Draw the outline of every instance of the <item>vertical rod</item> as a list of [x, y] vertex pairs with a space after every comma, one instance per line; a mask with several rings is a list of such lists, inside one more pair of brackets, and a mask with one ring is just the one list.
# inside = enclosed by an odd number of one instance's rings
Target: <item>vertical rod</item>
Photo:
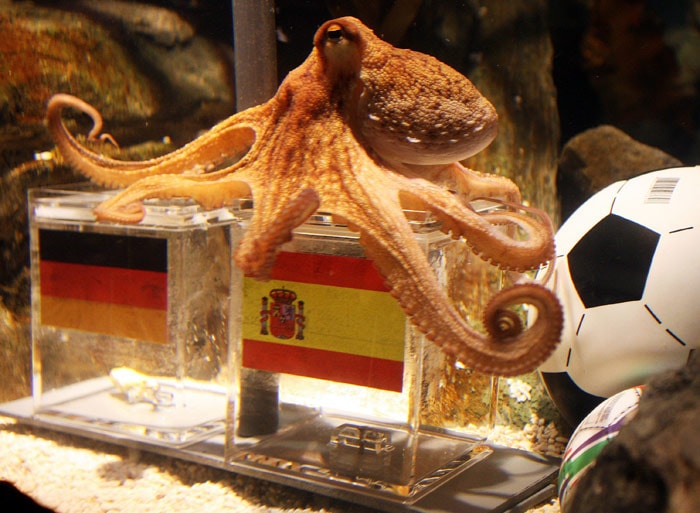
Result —
[[[274, 95], [278, 85], [276, 57], [276, 30], [274, 0], [233, 0], [234, 57], [236, 88], [236, 110], [241, 111], [265, 102]], [[238, 376], [240, 383], [240, 391], [238, 399], [238, 416], [237, 435], [242, 437], [255, 436], [273, 433], [277, 430], [279, 422], [279, 374], [249, 369], [240, 369]], [[235, 418], [228, 421], [235, 424]]]
[[274, 0], [233, 0], [234, 56], [236, 88], [236, 107], [238, 111], [263, 103], [273, 96], [278, 86], [276, 50], [276, 32]]

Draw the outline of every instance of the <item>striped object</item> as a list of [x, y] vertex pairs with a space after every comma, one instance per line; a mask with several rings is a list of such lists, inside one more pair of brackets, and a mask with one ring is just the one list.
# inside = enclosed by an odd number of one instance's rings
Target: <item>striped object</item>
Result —
[[636, 414], [641, 397], [644, 391], [644, 386], [637, 386], [622, 391], [605, 400], [589, 413], [574, 431], [567, 445], [562, 461], [558, 481], [558, 489], [561, 508], [563, 513], [567, 511], [575, 494], [576, 485], [581, 479], [595, 464], [596, 459], [603, 449], [618, 435], [620, 431]]
[[370, 259], [318, 254], [282, 252], [278, 256], [270, 281], [260, 282], [248, 277], [244, 281], [243, 344], [243, 367], [291, 374], [400, 392], [403, 384], [403, 366], [406, 325], [405, 315], [389, 293]]
[[39, 272], [40, 278], [41, 324], [51, 326], [160, 343], [167, 342], [167, 297], [168, 293], [167, 256], [167, 239], [157, 238], [39, 229]]

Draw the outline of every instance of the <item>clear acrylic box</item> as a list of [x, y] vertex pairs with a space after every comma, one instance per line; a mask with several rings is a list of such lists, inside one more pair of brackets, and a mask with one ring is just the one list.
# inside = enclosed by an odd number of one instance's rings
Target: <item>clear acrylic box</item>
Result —
[[[489, 427], [493, 379], [456, 365], [410, 324], [370, 260], [365, 259], [357, 234], [333, 222], [331, 215], [318, 214], [297, 230], [292, 241], [283, 247], [268, 282], [243, 276], [243, 295], [240, 307], [240, 330], [231, 346], [231, 367], [236, 378], [232, 381], [225, 455], [229, 464], [242, 464], [304, 480], [325, 481], [357, 493], [410, 504], [490, 454], [490, 449], [482, 444]], [[487, 267], [463, 245], [441, 232], [439, 224], [424, 212], [407, 212], [416, 237], [449, 295], [458, 295], [457, 281], [476, 271], [480, 278]], [[465, 416], [441, 413], [435, 403], [451, 401], [450, 409], [468, 410], [475, 401], [482, 414], [465, 421]], [[495, 277], [488, 286], [497, 286], [499, 279]], [[451, 402], [460, 395], [459, 403]]]
[[230, 209], [207, 211], [190, 202], [149, 203], [144, 221], [135, 227], [96, 222], [91, 210], [112, 192], [101, 192], [88, 185], [32, 190], [29, 195], [32, 287], [32, 339], [34, 415], [48, 421], [90, 431], [104, 432], [157, 444], [180, 446], [225, 430], [229, 305], [232, 289], [230, 265], [232, 250], [241, 229]]

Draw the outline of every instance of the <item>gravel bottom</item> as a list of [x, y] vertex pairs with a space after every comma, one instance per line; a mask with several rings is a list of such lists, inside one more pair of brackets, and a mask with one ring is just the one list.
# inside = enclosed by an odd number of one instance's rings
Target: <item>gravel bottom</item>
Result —
[[[158, 513], [214, 511], [239, 512], [314, 512], [343, 513], [366, 512], [367, 508], [209, 467], [149, 453], [19, 424], [12, 419], [0, 417], [0, 480], [8, 481], [41, 504], [59, 513]], [[539, 446], [540, 452], [552, 454], [563, 449], [556, 433], [542, 422], [534, 418], [532, 424], [521, 431], [498, 426], [490, 438], [494, 443], [531, 450]], [[558, 503], [554, 500], [529, 511], [533, 513], [559, 513]]]

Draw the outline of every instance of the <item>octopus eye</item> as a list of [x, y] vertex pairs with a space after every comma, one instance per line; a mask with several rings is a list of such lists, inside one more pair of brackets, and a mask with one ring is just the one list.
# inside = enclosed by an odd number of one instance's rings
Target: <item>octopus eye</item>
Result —
[[341, 26], [336, 24], [331, 24], [326, 31], [326, 34], [329, 41], [335, 43], [339, 43], [344, 37], [344, 32]]

